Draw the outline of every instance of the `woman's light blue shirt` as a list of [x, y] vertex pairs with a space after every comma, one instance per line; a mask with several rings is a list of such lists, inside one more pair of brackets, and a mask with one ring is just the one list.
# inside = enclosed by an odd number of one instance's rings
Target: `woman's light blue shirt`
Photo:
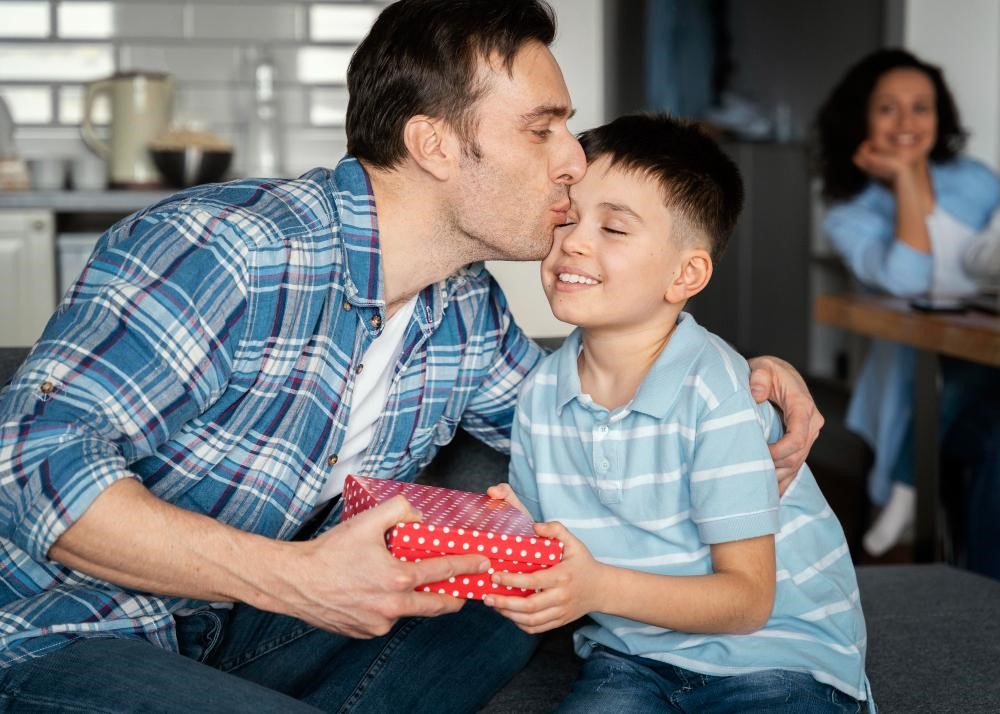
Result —
[[[910, 296], [929, 292], [932, 283], [933, 255], [915, 250], [896, 238], [896, 201], [890, 190], [879, 182], [872, 181], [865, 189], [851, 200], [835, 205], [825, 217], [824, 228], [833, 246], [855, 278], [869, 289], [899, 296]], [[875, 462], [869, 477], [869, 495], [875, 503], [885, 504], [891, 489], [891, 475], [912, 416], [915, 354], [912, 348], [875, 339], [859, 375], [848, 410], [847, 426], [867, 440], [875, 453]], [[968, 157], [961, 157], [944, 164], [930, 164], [936, 207], [976, 232], [983, 230], [1000, 203], [1000, 178], [985, 165]]]

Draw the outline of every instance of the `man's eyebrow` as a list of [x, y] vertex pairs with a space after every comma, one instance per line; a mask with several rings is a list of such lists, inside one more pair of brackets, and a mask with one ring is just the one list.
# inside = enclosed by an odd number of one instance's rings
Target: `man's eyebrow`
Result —
[[521, 115], [520, 120], [526, 124], [545, 117], [550, 117], [570, 119], [576, 114], [576, 110], [563, 105], [541, 105], [526, 113]]
[[615, 212], [623, 213], [641, 223], [643, 223], [643, 219], [634, 211], [626, 205], [609, 202], [602, 202], [598, 206]]

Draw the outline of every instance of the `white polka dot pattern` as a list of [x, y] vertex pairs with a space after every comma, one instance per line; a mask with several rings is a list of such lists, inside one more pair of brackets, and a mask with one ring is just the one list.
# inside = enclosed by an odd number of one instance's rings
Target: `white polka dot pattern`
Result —
[[343, 504], [342, 519], [347, 519], [401, 493], [424, 516], [420, 523], [401, 523], [387, 532], [387, 543], [393, 555], [403, 561], [414, 562], [447, 554], [483, 553], [491, 559], [490, 573], [460, 575], [446, 581], [424, 584], [416, 589], [425, 592], [437, 592], [470, 599], [480, 599], [490, 593], [527, 596], [535, 591], [493, 585], [489, 577], [494, 571], [524, 573], [549, 567], [561, 560], [563, 544], [557, 540], [540, 538], [534, 534], [531, 519], [503, 501], [492, 499], [486, 495], [437, 487], [350, 475], [346, 480], [342, 496]]

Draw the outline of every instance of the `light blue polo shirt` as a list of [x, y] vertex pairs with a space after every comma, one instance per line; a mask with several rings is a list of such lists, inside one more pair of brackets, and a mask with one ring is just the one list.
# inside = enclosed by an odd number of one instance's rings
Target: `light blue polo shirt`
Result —
[[748, 390], [748, 363], [725, 343], [682, 312], [673, 335], [629, 404], [610, 412], [581, 393], [577, 364], [581, 330], [575, 331], [558, 351], [546, 357], [521, 389], [513, 433], [510, 483], [536, 520], [559, 520], [584, 542], [598, 561], [627, 568], [668, 575], [702, 575], [712, 573], [710, 544], [776, 533], [777, 583], [774, 611], [764, 628], [750, 635], [710, 635], [679, 632], [600, 613], [575, 635], [577, 653], [586, 657], [593, 643], [711, 675], [731, 675], [767, 669], [801, 670], [859, 700], [868, 698], [864, 666], [866, 635], [855, 575], [843, 532], [808, 468], [804, 467], [780, 501], [767, 442], [780, 436], [781, 424], [771, 404], [756, 405]]

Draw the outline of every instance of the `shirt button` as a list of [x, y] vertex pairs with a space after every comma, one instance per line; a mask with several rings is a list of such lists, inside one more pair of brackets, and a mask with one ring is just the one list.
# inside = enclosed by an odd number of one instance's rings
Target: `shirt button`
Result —
[[377, 330], [381, 327], [382, 323], [382, 318], [377, 314], [370, 317], [370, 323], [373, 328]]
[[598, 432], [602, 434], [607, 434], [610, 428], [606, 425], [600, 425], [598, 428]]
[[364, 368], [364, 364], [358, 364], [355, 368], [355, 374], [359, 376], [362, 372]]
[[45, 381], [39, 387], [41, 392], [45, 394], [50, 394], [54, 390], [54, 386], [51, 381]]
[[327, 459], [327, 461], [328, 465], [332, 466], [336, 464], [338, 462], [339, 458], [337, 454], [331, 454]]
[[599, 467], [601, 471], [605, 471], [609, 470], [610, 466], [610, 463], [606, 458], [599, 463]]
[[353, 308], [350, 302], [345, 301], [343, 304], [343, 310], [345, 311], [349, 311]]

